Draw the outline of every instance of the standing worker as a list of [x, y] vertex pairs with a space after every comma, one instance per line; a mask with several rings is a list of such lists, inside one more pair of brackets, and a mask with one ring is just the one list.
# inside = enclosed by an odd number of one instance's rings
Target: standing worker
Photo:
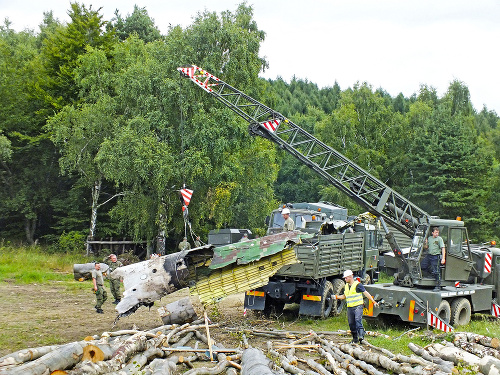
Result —
[[[440, 291], [441, 289], [440, 270], [439, 263], [445, 264], [445, 260], [446, 254], [445, 247], [443, 239], [439, 235], [439, 228], [435, 226], [432, 230], [432, 235], [425, 239], [424, 245], [424, 249], [428, 249], [428, 253], [421, 263], [421, 269], [426, 271], [430, 273], [434, 276], [436, 281], [436, 285], [433, 291]], [[441, 262], [439, 260], [441, 255]]]
[[100, 270], [100, 263], [95, 262], [95, 267], [92, 271], [93, 289], [96, 296], [96, 304], [95, 306], [96, 312], [101, 314], [104, 312], [101, 308], [103, 304], [107, 299], [107, 294], [104, 288], [104, 284], [102, 272]]
[[118, 304], [121, 300], [120, 290], [120, 286], [122, 279], [113, 275], [113, 272], [116, 268], [124, 266], [121, 262], [117, 260], [117, 256], [114, 254], [109, 254], [109, 260], [111, 260], [106, 263], [109, 265], [109, 272], [108, 276], [110, 283], [110, 287], [111, 293], [115, 299], [113, 303]]
[[194, 246], [195, 248], [203, 246], [202, 245], [200, 240], [200, 236], [196, 236], [196, 238], [194, 242]]
[[354, 279], [352, 270], [346, 270], [343, 275], [343, 277], [346, 283], [345, 286], [344, 295], [334, 295], [334, 299], [347, 299], [347, 314], [349, 327], [353, 338], [352, 343], [363, 343], [365, 332], [362, 322], [363, 310], [363, 295], [373, 303], [375, 307], [378, 307], [379, 305], [365, 288], [363, 284]]
[[190, 244], [187, 240], [187, 237], [183, 237], [183, 241], [179, 243], [178, 247], [180, 251], [187, 250], [191, 249], [191, 245]]
[[295, 225], [294, 221], [290, 218], [290, 211], [289, 209], [285, 207], [282, 211], [282, 215], [285, 220], [283, 227], [283, 232], [292, 231], [295, 229]]

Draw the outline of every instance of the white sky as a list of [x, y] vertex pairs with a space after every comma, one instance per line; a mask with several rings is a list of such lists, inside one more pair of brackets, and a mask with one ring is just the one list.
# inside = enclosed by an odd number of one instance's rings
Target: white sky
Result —
[[[257, 26], [267, 34], [260, 55], [267, 58], [271, 67], [261, 76], [274, 79], [280, 76], [288, 82], [294, 76], [314, 82], [320, 87], [332, 86], [336, 80], [343, 90], [358, 82], [367, 82], [375, 88], [381, 87], [394, 97], [401, 92], [407, 97], [418, 91], [421, 83], [436, 87], [439, 96], [443, 95], [452, 80], [457, 79], [468, 85], [474, 107], [480, 111], [484, 105], [500, 114], [500, 49], [500, 1], [494, 0], [248, 0], [247, 4], [252, 5]], [[234, 12], [242, 0], [194, 0], [184, 1], [162, 0], [81, 0], [77, 1], [95, 9], [101, 7], [105, 19], [110, 20], [117, 7], [124, 18], [132, 12], [134, 4], [145, 7], [163, 34], [167, 33], [168, 24], [188, 26], [196, 14], [205, 10], [220, 12], [226, 10]], [[37, 32], [45, 11], [52, 10], [55, 17], [64, 22], [70, 21], [67, 15], [70, 0], [0, 0], [0, 22], [8, 17], [16, 31], [29, 27]]]

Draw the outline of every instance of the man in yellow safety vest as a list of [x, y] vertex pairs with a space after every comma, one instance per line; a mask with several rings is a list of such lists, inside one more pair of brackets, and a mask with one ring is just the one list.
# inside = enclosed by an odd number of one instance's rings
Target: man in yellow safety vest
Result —
[[346, 299], [347, 305], [347, 314], [349, 327], [353, 338], [352, 343], [363, 343], [365, 332], [362, 322], [363, 310], [363, 295], [374, 304], [377, 308], [379, 305], [365, 288], [359, 281], [354, 279], [353, 272], [350, 270], [346, 270], [343, 275], [346, 284], [345, 285], [344, 295], [335, 295], [334, 299]]

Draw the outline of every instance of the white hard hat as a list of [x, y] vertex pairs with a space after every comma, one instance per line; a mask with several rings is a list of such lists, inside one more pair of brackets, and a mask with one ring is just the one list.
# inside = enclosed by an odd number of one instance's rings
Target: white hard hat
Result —
[[353, 272], [350, 270], [346, 270], [345, 272], [344, 270], [343, 277], [344, 278], [345, 278], [349, 276], [353, 276]]
[[290, 210], [288, 208], [284, 208], [282, 211], [282, 214], [290, 214]]

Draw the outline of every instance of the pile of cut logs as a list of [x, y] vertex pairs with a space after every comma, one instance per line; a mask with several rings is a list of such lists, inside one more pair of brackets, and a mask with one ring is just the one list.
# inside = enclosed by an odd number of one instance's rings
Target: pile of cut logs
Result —
[[[489, 375], [500, 374], [500, 344], [498, 339], [469, 333], [454, 333], [454, 342], [444, 341], [421, 347], [413, 343], [408, 344], [414, 354], [409, 355], [395, 354], [383, 348], [377, 347], [366, 342], [361, 345], [347, 343], [349, 332], [310, 332], [243, 329], [239, 328], [223, 327], [224, 332], [234, 331], [240, 342], [237, 348], [227, 348], [211, 339], [210, 330], [217, 325], [210, 324], [205, 314], [205, 320], [201, 319], [191, 323], [165, 325], [149, 331], [129, 330], [102, 333], [100, 337], [89, 337], [82, 341], [66, 344], [21, 350], [0, 358], [0, 374], [22, 375], [49, 374], [91, 375], [96, 374], [164, 374], [183, 373], [187, 375], [239, 374], [248, 375], [300, 374], [309, 375], [352, 374], [356, 375], [367, 374], [375, 375], [388, 374], [438, 374], [481, 373]], [[259, 347], [252, 347], [252, 340], [257, 341], [259, 335]], [[368, 332], [369, 337], [378, 333]]]

